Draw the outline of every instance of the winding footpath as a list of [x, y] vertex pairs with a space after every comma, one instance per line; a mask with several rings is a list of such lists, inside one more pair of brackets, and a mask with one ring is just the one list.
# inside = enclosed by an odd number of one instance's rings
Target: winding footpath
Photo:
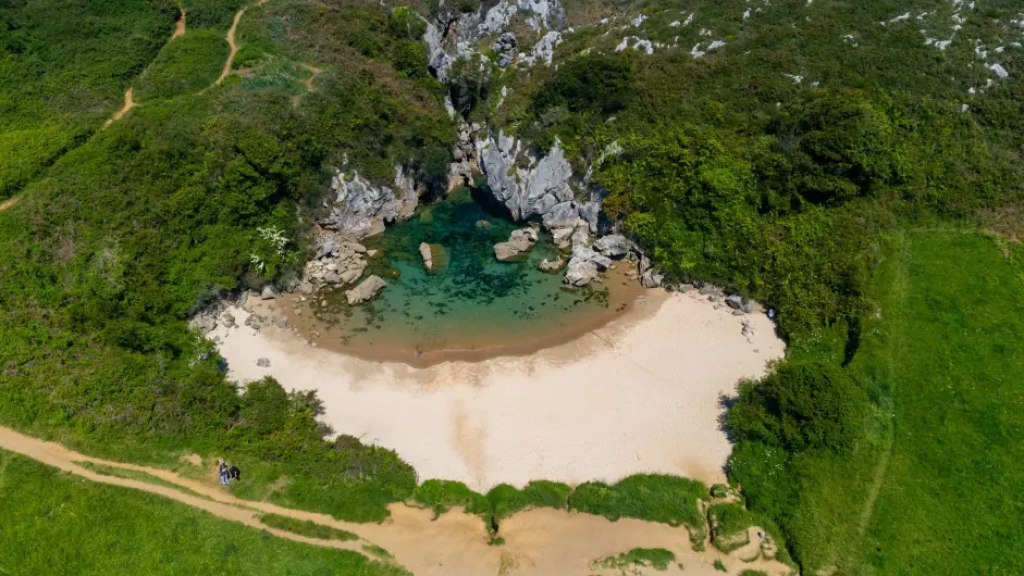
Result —
[[[585, 576], [601, 571], [593, 563], [638, 547], [670, 549], [686, 568], [686, 576], [722, 576], [713, 566], [720, 559], [733, 575], [749, 569], [776, 575], [788, 574], [791, 568], [778, 562], [759, 559], [756, 541], [726, 556], [709, 546], [703, 553], [691, 550], [687, 529], [623, 518], [614, 523], [602, 517], [550, 509], [536, 509], [519, 513], [503, 521], [499, 532], [506, 542], [500, 546], [491, 545], [482, 519], [455, 509], [435, 519], [432, 511], [401, 504], [390, 505], [391, 518], [379, 524], [360, 524], [337, 520], [329, 515], [296, 510], [269, 503], [239, 499], [218, 486], [183, 477], [169, 470], [98, 459], [81, 454], [57, 444], [24, 435], [0, 426], [0, 448], [91, 481], [156, 494], [225, 519], [265, 531], [276, 536], [301, 543], [363, 553], [363, 546], [372, 543], [392, 553], [396, 561], [417, 576], [449, 576], [453, 574], [513, 574], [517, 576]], [[269, 527], [258, 519], [267, 512], [355, 533], [360, 540], [345, 542], [312, 538]], [[175, 487], [97, 473], [84, 463], [146, 473]], [[669, 574], [677, 572], [674, 565]]]
[[239, 47], [235, 39], [236, 30], [242, 17], [249, 7], [262, 5], [269, 0], [256, 0], [258, 1], [245, 7], [238, 11], [234, 17], [232, 24], [226, 35], [226, 40], [230, 47], [230, 52], [222, 70], [221, 74], [215, 82], [215, 85], [220, 83], [230, 74], [234, 57], [235, 57]]

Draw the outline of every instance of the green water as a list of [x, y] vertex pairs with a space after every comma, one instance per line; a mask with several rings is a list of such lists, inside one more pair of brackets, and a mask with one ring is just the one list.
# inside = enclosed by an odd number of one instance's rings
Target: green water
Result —
[[[349, 307], [341, 290], [328, 295], [328, 307], [312, 306], [317, 319], [329, 327], [339, 346], [365, 350], [376, 346], [384, 350], [420, 352], [468, 351], [510, 346], [544, 338], [569, 328], [609, 309], [609, 287], [569, 291], [562, 287], [562, 273], [548, 274], [537, 269], [542, 259], [556, 259], [560, 252], [544, 235], [521, 262], [498, 262], [492, 250], [495, 243], [505, 241], [518, 226], [487, 213], [466, 191], [427, 207], [411, 219], [388, 228], [386, 232], [365, 242], [368, 248], [380, 250], [366, 271], [383, 277], [388, 285], [372, 303]], [[426, 271], [418, 248], [422, 242], [441, 245], [447, 254], [447, 266], [433, 274]]]

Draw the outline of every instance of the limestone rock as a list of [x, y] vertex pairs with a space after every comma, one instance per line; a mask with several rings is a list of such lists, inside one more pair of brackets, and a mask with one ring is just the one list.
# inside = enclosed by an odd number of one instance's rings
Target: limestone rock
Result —
[[508, 241], [499, 243], [494, 246], [495, 257], [500, 261], [508, 261], [517, 258], [521, 254], [531, 249], [537, 241], [539, 237], [537, 231], [533, 228], [523, 228], [512, 232]]
[[258, 367], [269, 368], [271, 365], [269, 358], [262, 357], [258, 359], [256, 363]]
[[235, 318], [230, 312], [224, 312], [221, 316], [221, 322], [225, 328], [233, 328], [237, 326]]
[[382, 185], [375, 186], [357, 173], [350, 175], [338, 170], [332, 180], [332, 190], [335, 196], [328, 215], [319, 222], [326, 227], [359, 239], [383, 232], [386, 223], [407, 219], [413, 214], [418, 202], [418, 196], [413, 178], [406, 176], [402, 166], [395, 166], [396, 175], [393, 186]]
[[557, 272], [565, 263], [564, 259], [562, 257], [558, 257], [553, 261], [549, 261], [548, 259], [544, 259], [539, 263], [538, 268], [544, 272], [553, 273]]
[[425, 267], [427, 271], [432, 271], [433, 265], [432, 254], [431, 249], [429, 244], [422, 242], [419, 247], [419, 251], [423, 259]]
[[261, 300], [271, 300], [276, 299], [279, 297], [277, 293], [273, 288], [273, 287], [268, 285], [263, 288], [261, 295]]
[[359, 284], [356, 288], [346, 291], [346, 297], [349, 304], [353, 305], [365, 302], [373, 299], [386, 286], [386, 282], [378, 276], [372, 275]]
[[594, 249], [604, 255], [615, 259], [619, 259], [626, 256], [629, 252], [630, 248], [630, 243], [626, 238], [620, 235], [608, 235], [597, 240], [594, 244]]
[[575, 287], [585, 286], [598, 277], [599, 272], [608, 268], [611, 264], [611, 260], [586, 246], [577, 246], [573, 248], [572, 256], [568, 264], [565, 280], [565, 284]]

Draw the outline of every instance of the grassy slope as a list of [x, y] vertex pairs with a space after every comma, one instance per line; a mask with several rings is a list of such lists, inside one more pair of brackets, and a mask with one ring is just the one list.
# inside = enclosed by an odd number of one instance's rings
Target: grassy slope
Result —
[[7, 452], [0, 452], [0, 574], [40, 574], [130, 576], [198, 574], [237, 575], [316, 575], [377, 576], [406, 574], [402, 569], [369, 561], [354, 552], [317, 548], [275, 538], [268, 534], [211, 516], [157, 496], [104, 485], [91, 484]]
[[1006, 574], [1024, 572], [1024, 525], [1019, 521], [1024, 507], [1019, 491], [1024, 484], [1024, 378], [1024, 293], [1020, 266], [1005, 259], [986, 237], [952, 232], [909, 232], [898, 241], [894, 256], [894, 287], [881, 302], [883, 313], [890, 320], [882, 357], [891, 368], [896, 430], [891, 455], [860, 552], [869, 574], [964, 574], [971, 573]]
[[789, 539], [806, 570], [835, 566], [849, 574], [1014, 574], [1024, 569], [1024, 530], [1019, 520], [1022, 507], [1019, 491], [1024, 484], [1024, 429], [1024, 396], [1019, 385], [1024, 377], [1024, 298], [1020, 265], [1004, 258], [989, 239], [969, 232], [909, 231], [896, 237], [875, 279], [880, 316], [867, 320], [863, 343], [850, 369], [861, 379], [880, 406], [880, 413], [868, 422], [869, 434], [851, 455], [808, 454], [794, 462], [799, 494], [787, 523]]
[[0, 198], [12, 195], [64, 152], [80, 143], [120, 106], [125, 90], [170, 37], [176, 13], [173, 3], [138, 0], [115, 2], [108, 0], [84, 3], [59, 2], [52, 0], [31, 1], [0, 4], [0, 78]]

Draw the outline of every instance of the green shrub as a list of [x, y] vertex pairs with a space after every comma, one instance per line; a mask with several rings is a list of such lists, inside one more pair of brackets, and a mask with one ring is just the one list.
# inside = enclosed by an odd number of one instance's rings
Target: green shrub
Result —
[[635, 518], [647, 521], [659, 522], [675, 526], [684, 525], [696, 532], [703, 533], [704, 517], [698, 505], [698, 500], [707, 500], [709, 496], [707, 487], [698, 481], [672, 476], [651, 474], [632, 475], [611, 486], [600, 482], [588, 482], [577, 487], [569, 497], [569, 508], [581, 512], [603, 516], [613, 521], [623, 517]]
[[590, 112], [600, 114], [607, 114], [623, 109], [629, 102], [632, 94], [633, 68], [631, 61], [621, 55], [612, 56], [595, 53], [576, 58], [562, 64], [552, 77], [534, 95], [532, 106], [538, 115], [548, 109], [561, 106], [573, 112]]
[[411, 500], [433, 509], [438, 516], [457, 506], [465, 509], [467, 513], [489, 516], [490, 508], [486, 497], [471, 490], [462, 482], [442, 480], [427, 480], [417, 487], [411, 496]]
[[777, 446], [793, 452], [812, 449], [826, 449], [840, 452], [850, 449], [863, 432], [863, 424], [869, 402], [866, 394], [849, 375], [840, 368], [826, 363], [806, 364], [784, 363], [759, 382], [744, 381], [740, 384], [738, 399], [728, 412], [726, 420], [732, 434], [739, 440], [754, 441]]
[[522, 490], [507, 484], [503, 484], [495, 487], [488, 492], [486, 496], [491, 508], [495, 522], [499, 521], [525, 509], [543, 507], [558, 509], [563, 509], [567, 507], [570, 494], [572, 490], [568, 485], [550, 481], [536, 480], [528, 483]]
[[665, 571], [671, 563], [675, 561], [675, 554], [669, 550], [658, 548], [652, 549], [636, 548], [614, 557], [609, 557], [595, 563], [597, 567], [623, 570], [623, 573], [634, 573], [637, 567], [649, 567], [659, 571]]
[[714, 546], [721, 551], [728, 553], [749, 543], [747, 532], [750, 527], [756, 525], [753, 515], [741, 505], [736, 503], [722, 503], [710, 507], [707, 514], [711, 528], [711, 539]]

